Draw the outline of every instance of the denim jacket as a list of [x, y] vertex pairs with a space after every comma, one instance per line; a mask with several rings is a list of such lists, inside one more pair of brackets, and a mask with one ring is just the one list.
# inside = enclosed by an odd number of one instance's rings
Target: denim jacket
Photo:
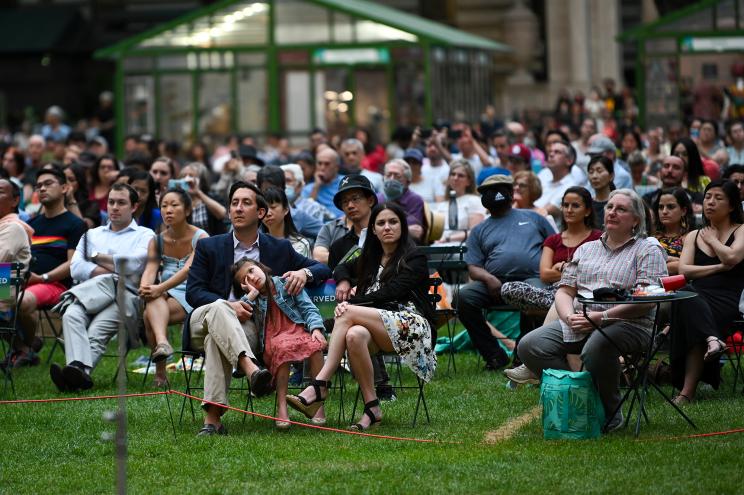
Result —
[[[318, 309], [312, 302], [310, 298], [304, 290], [295, 296], [290, 296], [286, 290], [284, 281], [281, 277], [273, 276], [272, 280], [276, 289], [274, 300], [283, 313], [292, 321], [297, 324], [304, 325], [306, 331], [310, 333], [315, 329], [324, 330], [323, 320]], [[265, 340], [265, 322], [268, 306], [268, 301], [266, 296], [259, 296], [256, 300], [252, 302], [247, 299], [246, 295], [241, 300], [250, 303], [254, 308], [253, 318], [263, 349]]]

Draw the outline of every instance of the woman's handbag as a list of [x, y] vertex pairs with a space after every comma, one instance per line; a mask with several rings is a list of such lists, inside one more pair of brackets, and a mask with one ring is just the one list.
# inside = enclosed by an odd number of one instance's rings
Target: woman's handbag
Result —
[[545, 439], [590, 439], [599, 437], [605, 421], [604, 409], [589, 372], [575, 372], [552, 369], [545, 369], [542, 376], [541, 393], [543, 427]]

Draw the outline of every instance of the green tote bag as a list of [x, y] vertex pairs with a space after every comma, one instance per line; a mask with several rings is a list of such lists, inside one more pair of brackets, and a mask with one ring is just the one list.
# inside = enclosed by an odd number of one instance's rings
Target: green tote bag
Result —
[[590, 439], [599, 437], [605, 420], [603, 407], [598, 393], [593, 383], [591, 374], [585, 371], [579, 372], [551, 369], [545, 369], [542, 376], [541, 393], [543, 427], [545, 439]]

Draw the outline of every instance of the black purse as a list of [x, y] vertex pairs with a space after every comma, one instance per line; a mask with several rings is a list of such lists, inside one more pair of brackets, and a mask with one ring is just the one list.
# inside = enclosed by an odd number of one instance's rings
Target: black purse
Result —
[[624, 289], [615, 288], [607, 287], [599, 288], [593, 291], [593, 299], [596, 301], [625, 301], [630, 299], [630, 295], [628, 291]]

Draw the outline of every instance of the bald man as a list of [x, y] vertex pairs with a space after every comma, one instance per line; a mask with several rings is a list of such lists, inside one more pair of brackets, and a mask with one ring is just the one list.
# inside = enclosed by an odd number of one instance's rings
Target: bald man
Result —
[[313, 182], [305, 186], [302, 192], [303, 197], [310, 198], [321, 204], [337, 218], [341, 217], [344, 213], [337, 208], [333, 201], [334, 196], [338, 192], [340, 181], [344, 176], [339, 174], [340, 157], [336, 151], [330, 148], [325, 148], [317, 152], [316, 163]]

